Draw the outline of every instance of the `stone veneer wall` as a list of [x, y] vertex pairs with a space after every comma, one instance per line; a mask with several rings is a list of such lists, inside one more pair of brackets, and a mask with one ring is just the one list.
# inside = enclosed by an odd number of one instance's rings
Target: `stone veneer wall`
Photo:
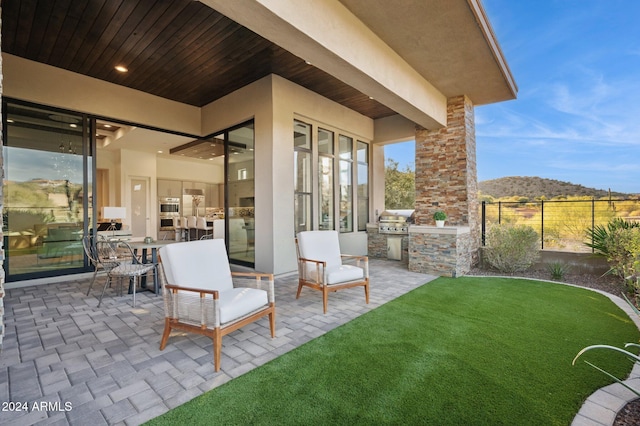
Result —
[[[5, 279], [4, 270], [1, 266], [4, 261], [4, 247], [0, 246], [0, 352], [2, 351], [3, 339], [5, 333], [4, 324], [4, 305], [3, 301], [4, 295], [4, 283]], [[0, 41], [0, 97], [2, 94], [2, 67], [1, 44], [1, 39]], [[2, 181], [4, 181], [4, 172], [2, 150], [0, 150], [0, 172], [2, 175]], [[4, 201], [2, 184], [0, 187], [0, 211], [3, 210]], [[2, 233], [3, 226], [0, 226], [0, 241], [4, 240]], [[0, 120], [0, 136], [2, 133], [2, 120]], [[0, 118], [2, 115], [1, 102], [0, 104]], [[2, 8], [0, 4], [0, 17]], [[0, 220], [0, 225], [3, 225], [1, 218]], [[2, 141], [0, 145], [4, 145], [4, 141]], [[2, 24], [0, 20], [0, 29]]]
[[401, 247], [402, 263], [408, 263], [409, 257], [408, 251], [409, 249], [409, 235], [380, 234], [378, 231], [378, 224], [367, 224], [367, 228], [368, 250], [367, 255], [372, 258], [376, 258], [387, 259], [388, 256], [387, 251], [387, 238], [402, 238]]
[[472, 239], [468, 227], [452, 227], [440, 228], [420, 226], [411, 226], [410, 231], [409, 270], [417, 272], [440, 276], [456, 277], [467, 274], [470, 270], [472, 263]]
[[447, 108], [447, 126], [441, 129], [431, 131], [418, 127], [416, 131], [416, 215], [415, 224], [420, 225], [434, 225], [432, 215], [437, 210], [443, 210], [448, 215], [446, 226], [468, 226], [470, 230], [470, 241], [467, 248], [471, 253], [473, 263], [477, 262], [481, 238], [480, 231], [477, 191], [477, 176], [474, 108], [470, 100], [465, 96], [449, 98]]

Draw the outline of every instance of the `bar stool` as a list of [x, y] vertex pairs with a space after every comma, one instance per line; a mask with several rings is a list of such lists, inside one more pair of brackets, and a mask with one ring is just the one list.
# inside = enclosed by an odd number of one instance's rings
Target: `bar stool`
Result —
[[198, 238], [198, 231], [202, 231], [201, 230], [205, 232], [204, 236], [208, 236], [213, 230], [213, 226], [208, 226], [205, 217], [198, 217], [196, 221], [196, 238]]
[[191, 231], [195, 229], [196, 237], [197, 240], [197, 226], [196, 224], [197, 220], [196, 216], [189, 216], [186, 218], [187, 222], [187, 229], [188, 239], [190, 242], [191, 236]]
[[181, 222], [182, 221], [180, 217], [174, 217], [173, 220], [173, 225], [175, 232], [175, 240], [178, 241], [182, 241], [183, 239], [183, 230]]

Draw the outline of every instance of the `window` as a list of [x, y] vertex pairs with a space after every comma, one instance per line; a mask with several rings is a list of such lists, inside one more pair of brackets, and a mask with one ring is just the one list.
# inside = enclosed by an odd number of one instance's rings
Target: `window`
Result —
[[317, 229], [322, 230], [339, 230], [344, 233], [359, 231], [365, 231], [369, 216], [369, 145], [346, 134], [341, 134], [329, 128], [317, 126], [314, 131], [313, 125], [294, 119], [294, 202], [295, 232]]
[[319, 154], [318, 163], [319, 207], [319, 229], [324, 230], [331, 230], [335, 229], [334, 216], [334, 160], [334, 136], [333, 132], [320, 128], [318, 130], [318, 150]]
[[311, 125], [296, 120], [294, 123], [294, 184], [295, 198], [294, 202], [295, 232], [305, 231], [313, 229], [312, 219], [312, 170], [311, 166], [312, 162], [311, 137]]
[[352, 174], [353, 160], [353, 139], [343, 135], [339, 135], [339, 176], [340, 198], [340, 232], [353, 232], [353, 189], [352, 182], [353, 178]]
[[369, 145], [361, 141], [357, 141], [357, 152], [356, 156], [357, 160], [357, 185], [358, 221], [358, 231], [366, 231], [366, 225], [369, 219], [369, 192], [368, 177], [369, 169], [368, 165], [369, 159]]

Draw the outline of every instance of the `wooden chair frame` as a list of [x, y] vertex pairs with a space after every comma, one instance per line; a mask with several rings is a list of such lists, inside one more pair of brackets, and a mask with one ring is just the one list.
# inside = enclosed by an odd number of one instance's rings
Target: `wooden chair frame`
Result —
[[[297, 237], [295, 240], [298, 261], [299, 283], [296, 298], [298, 299], [304, 286], [308, 287], [322, 292], [323, 302], [323, 311], [326, 315], [328, 307], [328, 296], [330, 292], [336, 292], [340, 290], [360, 286], [364, 287], [366, 304], [369, 303], [369, 288], [368, 256], [363, 256], [340, 254], [342, 260], [355, 260], [357, 266], [363, 268], [364, 272], [364, 279], [360, 280], [342, 282], [342, 283], [329, 284], [325, 282], [325, 272], [327, 265], [325, 261], [305, 258], [300, 256], [300, 251]], [[307, 271], [307, 265], [310, 263], [315, 264], [315, 276], [313, 280], [309, 280], [309, 275]]]
[[[165, 309], [165, 326], [160, 345], [160, 350], [164, 350], [171, 332], [174, 329], [186, 331], [206, 336], [212, 339], [213, 345], [214, 368], [217, 373], [220, 369], [221, 359], [222, 337], [240, 328], [265, 316], [269, 317], [271, 337], [275, 337], [276, 328], [274, 290], [274, 274], [234, 272], [231, 273], [232, 277], [255, 278], [253, 282], [244, 282], [242, 287], [249, 287], [261, 289], [266, 289], [269, 296], [269, 304], [263, 308], [224, 324], [220, 324], [220, 315], [219, 292], [215, 291], [191, 288], [168, 284], [162, 263], [161, 257], [159, 257], [159, 266]], [[201, 317], [199, 326], [181, 321], [175, 314], [178, 310], [178, 297], [180, 293], [188, 293], [197, 294], [200, 300], [200, 313]], [[213, 302], [211, 312], [204, 312], [207, 308], [206, 298], [212, 299]], [[212, 318], [212, 322], [205, 319]]]

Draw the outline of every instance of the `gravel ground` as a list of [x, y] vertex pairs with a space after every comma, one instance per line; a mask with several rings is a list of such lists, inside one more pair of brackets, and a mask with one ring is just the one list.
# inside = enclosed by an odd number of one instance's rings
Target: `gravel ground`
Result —
[[[587, 274], [566, 274], [561, 281], [579, 286], [596, 289], [618, 296], [620, 296], [625, 290], [625, 285], [620, 278], [612, 276], [602, 276]], [[612, 426], [640, 426], [640, 398], [629, 403], [619, 411], [615, 420]], [[502, 273], [495, 270], [486, 270], [477, 268], [473, 268], [468, 275], [476, 275], [487, 276], [491, 275], [524, 277], [529, 278], [547, 280], [552, 280], [550, 273], [545, 270], [532, 270], [510, 274]]]
[[[625, 290], [625, 286], [621, 279], [611, 275], [603, 276], [588, 274], [567, 274], [560, 281], [584, 287], [596, 289], [607, 292], [620, 297]], [[503, 273], [496, 270], [488, 270], [476, 268], [472, 268], [469, 275], [492, 275], [521, 277], [545, 280], [552, 280], [551, 274], [545, 270], [529, 270], [512, 274]]]

